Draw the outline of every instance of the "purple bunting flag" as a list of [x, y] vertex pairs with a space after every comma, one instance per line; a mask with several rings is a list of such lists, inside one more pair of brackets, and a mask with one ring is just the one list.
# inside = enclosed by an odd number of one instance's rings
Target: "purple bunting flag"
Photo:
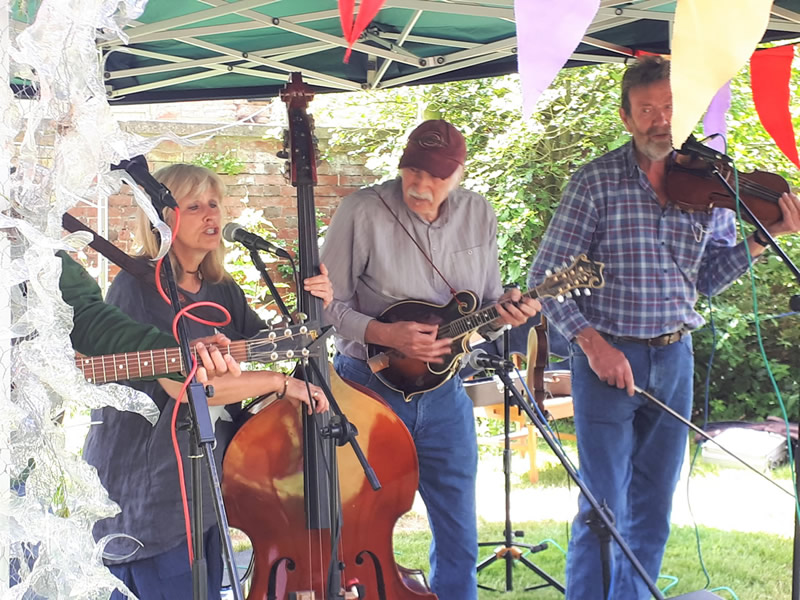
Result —
[[714, 134], [721, 134], [721, 136], [716, 137], [703, 143], [720, 152], [726, 152], [725, 141], [727, 137], [726, 115], [731, 105], [731, 97], [730, 80], [719, 89], [713, 98], [708, 108], [703, 121], [703, 128], [705, 137]]
[[551, 83], [578, 45], [597, 12], [601, 0], [571, 0], [567, 2], [559, 2], [557, 8], [551, 0], [515, 0], [515, 18], [517, 30], [518, 70], [521, 78], [523, 95], [523, 115], [526, 119], [532, 114], [539, 96]]

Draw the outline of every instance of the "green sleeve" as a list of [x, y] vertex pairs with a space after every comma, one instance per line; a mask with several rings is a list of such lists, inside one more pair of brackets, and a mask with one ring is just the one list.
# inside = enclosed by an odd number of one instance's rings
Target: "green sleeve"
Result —
[[89, 356], [156, 349], [176, 346], [171, 336], [152, 326], [142, 324], [134, 320], [117, 308], [104, 302], [100, 288], [86, 270], [65, 252], [59, 250], [58, 254], [62, 261], [62, 272], [60, 280], [60, 288], [64, 301], [74, 308], [74, 325], [71, 335], [72, 346], [82, 354]]

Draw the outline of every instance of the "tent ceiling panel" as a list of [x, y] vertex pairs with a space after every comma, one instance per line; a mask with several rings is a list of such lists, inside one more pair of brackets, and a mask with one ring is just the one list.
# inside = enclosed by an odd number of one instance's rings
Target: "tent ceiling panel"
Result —
[[[513, 0], [388, 0], [356, 45], [347, 65], [343, 61], [346, 44], [342, 35], [336, 0], [150, 0], [140, 20], [126, 27], [129, 43], [100, 44], [109, 101], [120, 104], [208, 99], [269, 97], [277, 94], [292, 71], [302, 71], [307, 82], [321, 91], [372, 89], [491, 76], [515, 72], [517, 67]], [[637, 51], [667, 53], [676, 2], [664, 0], [602, 0], [598, 14], [567, 66], [622, 61]], [[800, 0], [774, 0], [772, 19], [763, 41], [800, 39]], [[559, 0], [554, 0], [552, 10], [558, 10]]]

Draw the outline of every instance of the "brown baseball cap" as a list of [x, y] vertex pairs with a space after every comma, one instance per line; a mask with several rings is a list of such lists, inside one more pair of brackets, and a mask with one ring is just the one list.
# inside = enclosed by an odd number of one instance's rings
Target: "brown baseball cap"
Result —
[[466, 144], [463, 135], [451, 124], [443, 120], [428, 120], [419, 125], [410, 135], [399, 164], [399, 168], [411, 167], [423, 170], [440, 179], [446, 179], [452, 175], [459, 166], [464, 164], [466, 156]]

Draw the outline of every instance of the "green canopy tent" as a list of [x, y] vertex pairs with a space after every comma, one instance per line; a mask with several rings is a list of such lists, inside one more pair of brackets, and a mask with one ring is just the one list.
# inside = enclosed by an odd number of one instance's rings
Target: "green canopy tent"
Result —
[[[516, 72], [517, 66], [513, 0], [388, 0], [355, 46], [349, 63], [343, 63], [345, 47], [336, 0], [150, 0], [142, 17], [126, 28], [129, 44], [115, 43], [100, 45], [109, 100], [115, 105], [188, 100], [271, 97], [277, 95], [292, 71], [302, 71], [305, 81], [321, 92], [375, 89], [482, 77]], [[637, 51], [667, 53], [676, 2], [661, 0], [601, 0], [597, 15], [567, 66], [625, 60]], [[764, 42], [800, 38], [800, 0], [775, 0]], [[22, 93], [31, 92], [19, 81], [16, 88]], [[559, 2], [553, 2], [553, 10], [558, 10]]]

